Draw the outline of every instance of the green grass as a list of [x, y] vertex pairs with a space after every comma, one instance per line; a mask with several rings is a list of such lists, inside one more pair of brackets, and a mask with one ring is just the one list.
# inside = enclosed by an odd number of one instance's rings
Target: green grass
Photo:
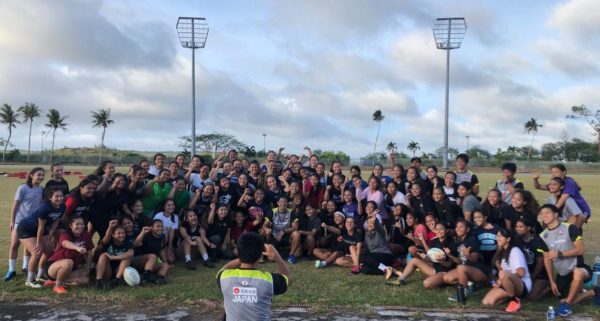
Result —
[[[454, 293], [451, 287], [435, 290], [423, 290], [419, 273], [415, 274], [405, 287], [389, 287], [381, 276], [351, 275], [348, 269], [329, 267], [317, 271], [309, 260], [301, 259], [299, 263], [291, 267], [295, 282], [286, 294], [275, 298], [275, 305], [302, 304], [316, 306], [339, 306], [365, 312], [371, 306], [396, 306], [430, 308], [454, 308], [458, 307], [446, 299]], [[66, 297], [76, 297], [80, 300], [92, 302], [122, 303], [161, 302], [176, 303], [205, 301], [218, 302], [222, 299], [215, 280], [216, 269], [208, 269], [202, 266], [196, 271], [187, 271], [180, 261], [168, 276], [168, 284], [161, 287], [151, 287], [135, 288], [121, 287], [109, 292], [98, 292], [91, 287], [74, 288]], [[7, 270], [7, 250], [9, 239], [8, 231], [9, 213], [16, 187], [24, 181], [15, 178], [0, 177], [0, 258], [0, 273]], [[56, 297], [49, 289], [35, 290], [24, 287], [24, 276], [20, 272], [18, 277], [14, 282], [0, 283], [0, 301], [15, 300], [70, 300]], [[600, 255], [600, 214], [595, 213], [591, 222], [584, 226], [586, 249], [586, 261], [591, 264], [595, 255]], [[600, 199], [594, 197], [600, 189], [599, 175], [573, 175], [583, 189], [584, 194], [593, 209], [600, 209]], [[536, 302], [524, 302], [524, 310], [531, 312], [545, 311], [548, 305], [556, 305], [556, 299], [549, 298]], [[589, 301], [576, 307], [575, 312], [600, 316], [600, 312], [593, 302]], [[479, 175], [482, 192], [494, 184], [499, 174], [484, 173]], [[479, 301], [487, 291], [479, 290], [476, 297], [468, 302], [469, 308], [481, 308]], [[29, 166], [0, 166], [0, 171], [14, 171], [30, 169]], [[542, 203], [547, 197], [547, 192], [534, 190], [537, 199]], [[532, 188], [530, 175], [520, 174], [520, 178], [524, 181], [527, 188]], [[67, 169], [88, 173], [92, 171], [92, 167], [68, 167]], [[71, 186], [75, 186], [78, 178], [71, 176], [67, 178]], [[274, 268], [273, 264], [267, 263], [261, 267], [270, 270]], [[541, 179], [548, 179], [547, 175]]]

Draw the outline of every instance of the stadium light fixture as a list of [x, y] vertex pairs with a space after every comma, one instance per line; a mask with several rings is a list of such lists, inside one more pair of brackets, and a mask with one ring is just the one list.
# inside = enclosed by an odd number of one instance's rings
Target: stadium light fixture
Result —
[[180, 42], [182, 47], [192, 49], [192, 126], [191, 143], [192, 155], [196, 155], [196, 133], [195, 129], [196, 121], [195, 94], [195, 50], [200, 49], [205, 47], [209, 29], [205, 18], [199, 17], [179, 17], [177, 23], [176, 28]]
[[437, 18], [434, 24], [433, 31], [437, 49], [446, 50], [446, 82], [445, 105], [444, 141], [443, 160], [443, 168], [448, 170], [448, 132], [449, 110], [449, 76], [450, 50], [460, 48], [466, 32], [467, 27], [465, 19], [462, 17], [450, 17], [448, 18]]

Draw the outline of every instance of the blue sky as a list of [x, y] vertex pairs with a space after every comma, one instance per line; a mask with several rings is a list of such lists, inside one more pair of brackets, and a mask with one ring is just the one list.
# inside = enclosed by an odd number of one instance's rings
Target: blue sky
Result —
[[[304, 145], [327, 150], [341, 150], [357, 158], [372, 150], [377, 128], [370, 115], [379, 108], [386, 117], [382, 125], [378, 150], [383, 150], [389, 141], [396, 142], [402, 151], [411, 140], [419, 142], [423, 150], [431, 152], [442, 145], [445, 68], [445, 52], [435, 49], [431, 28], [436, 17], [463, 16], [469, 25], [462, 48], [451, 53], [450, 145], [464, 151], [468, 134], [471, 143], [492, 151], [512, 145], [523, 146], [530, 143], [522, 125], [533, 116], [544, 125], [536, 138], [536, 147], [564, 136], [592, 139], [591, 130], [583, 123], [565, 119], [572, 105], [585, 104], [594, 110], [600, 106], [599, 56], [600, 46], [600, 1], [588, 0], [554, 1], [370, 1], [364, 0], [308, 1], [70, 1], [3, 1], [0, 9], [0, 74], [0, 102], [18, 106], [30, 100], [45, 109], [54, 108], [69, 116], [70, 130], [57, 136], [56, 146], [91, 146], [98, 143], [101, 131], [90, 127], [90, 110], [110, 107], [116, 123], [107, 132], [106, 145], [123, 149], [178, 150], [179, 136], [190, 134], [191, 51], [179, 47], [175, 26], [178, 16], [205, 16], [211, 28], [206, 48], [197, 52], [197, 133], [223, 131], [236, 135], [242, 142], [262, 148], [262, 132], [267, 134], [267, 149], [286, 146], [288, 151], [299, 153]], [[27, 125], [16, 129], [14, 143], [19, 149], [27, 146]], [[34, 122], [33, 149], [39, 149], [43, 120]], [[0, 137], [7, 137], [6, 129], [0, 129]]]

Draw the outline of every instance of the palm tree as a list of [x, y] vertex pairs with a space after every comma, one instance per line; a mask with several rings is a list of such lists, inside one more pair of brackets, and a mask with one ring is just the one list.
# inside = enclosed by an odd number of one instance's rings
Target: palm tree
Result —
[[7, 125], [9, 133], [8, 138], [5, 142], [4, 147], [2, 158], [2, 162], [6, 161], [5, 160], [5, 156], [7, 149], [10, 144], [10, 140], [12, 135], [12, 129], [17, 127], [15, 126], [20, 123], [19, 119], [20, 113], [18, 110], [16, 111], [12, 109], [12, 106], [5, 103], [0, 110], [0, 123]]
[[378, 130], [374, 146], [374, 150], [373, 153], [375, 153], [379, 134], [380, 130], [380, 126], [385, 117], [382, 113], [381, 110], [377, 110], [373, 113], [372, 118], [374, 122], [378, 123]]
[[19, 112], [23, 113], [24, 121], [27, 122], [27, 120], [30, 124], [29, 131], [28, 143], [28, 147], [27, 162], [31, 161], [30, 160], [31, 135], [32, 129], [32, 125], [34, 118], [36, 118], [40, 116], [40, 112], [41, 110], [36, 104], [32, 103], [26, 102], [24, 106], [19, 107]]
[[528, 134], [532, 134], [532, 138], [529, 149], [527, 159], [528, 161], [530, 158], [531, 152], [534, 139], [539, 129], [543, 127], [542, 123], [538, 123], [536, 119], [532, 117], [531, 119], [527, 121], [524, 125], [525, 132]]
[[509, 154], [512, 153], [512, 159], [515, 160], [517, 151], [518, 151], [518, 147], [514, 146], [509, 146], [507, 149], [507, 151]]
[[397, 144], [394, 142], [389, 142], [386, 147], [389, 153], [396, 153], [397, 149]]
[[46, 115], [48, 121], [45, 126], [53, 129], [52, 136], [52, 143], [50, 159], [50, 163], [52, 163], [53, 157], [53, 151], [55, 142], [56, 130], [61, 129], [65, 131], [67, 130], [67, 126], [68, 124], [64, 122], [68, 116], [61, 117], [59, 111], [53, 108], [48, 111]]
[[420, 150], [420, 146], [418, 142], [412, 141], [407, 145], [407, 149], [413, 153], [413, 158], [416, 154], [416, 151], [419, 150]]
[[106, 129], [109, 125], [113, 124], [114, 122], [110, 117], [110, 109], [102, 109], [102, 108], [97, 111], [92, 111], [92, 122], [94, 128], [101, 127], [103, 128], [101, 139], [101, 144], [99, 148], [100, 149], [99, 158], [99, 163], [101, 162], [102, 156], [102, 150], [104, 146], [104, 142]]

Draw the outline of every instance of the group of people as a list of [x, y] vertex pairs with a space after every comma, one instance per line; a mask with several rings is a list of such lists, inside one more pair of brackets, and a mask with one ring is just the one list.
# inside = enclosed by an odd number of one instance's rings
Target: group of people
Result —
[[[130, 167], [128, 173], [116, 173], [114, 162], [106, 161], [71, 190], [64, 177], [64, 166], [55, 163], [50, 169], [51, 178], [44, 184], [46, 170], [38, 166], [30, 171], [26, 182], [17, 189], [11, 217], [11, 241], [6, 282], [15, 277], [19, 243], [24, 247], [23, 271], [27, 273], [25, 285], [34, 288], [52, 285], [55, 293], [66, 293], [68, 284], [87, 284], [94, 281], [99, 291], [123, 284], [123, 271], [130, 266], [139, 270], [143, 283], [163, 284], [175, 261], [183, 260], [187, 269], [196, 270], [198, 262], [211, 269], [219, 259], [233, 260], [224, 267], [252, 266], [265, 258], [276, 260], [283, 276], [275, 276], [279, 285], [276, 294], [286, 290], [291, 275], [277, 252], [287, 253], [287, 263], [294, 264], [302, 257], [315, 259], [314, 266], [319, 269], [335, 265], [349, 268], [352, 274], [381, 274], [393, 285], [403, 286], [416, 270], [424, 275], [423, 287], [431, 289], [453, 284], [457, 288], [455, 300], [464, 303], [476, 288], [491, 287], [483, 300], [484, 305], [495, 305], [508, 299], [507, 311], [518, 312], [523, 299], [536, 300], [549, 294], [560, 297], [558, 315], [570, 315], [573, 304], [593, 296], [600, 305], [600, 287], [584, 292], [582, 286], [592, 278], [592, 270], [583, 262], [584, 248], [582, 229], [592, 213], [579, 188], [562, 164], [552, 165], [550, 182], [540, 182], [539, 175], [533, 177], [533, 188], [549, 191], [543, 206], [516, 176], [517, 168], [513, 162], [502, 165], [502, 176], [491, 190], [482, 190], [476, 175], [468, 170], [469, 157], [464, 153], [456, 156], [456, 170], [441, 173], [432, 165], [423, 170], [421, 159], [414, 157], [407, 168], [397, 163], [394, 155], [390, 155], [391, 169], [377, 163], [368, 174], [355, 165], [345, 174], [338, 160], [326, 166], [307, 147], [308, 156], [282, 155], [282, 147], [278, 152], [270, 151], [263, 163], [239, 158], [235, 150], [220, 154], [211, 165], [195, 154], [188, 163], [183, 154], [168, 163], [164, 154], [156, 154], [151, 162], [144, 160]], [[238, 242], [242, 236], [254, 244], [266, 244], [257, 250]], [[237, 274], [220, 270], [221, 287], [224, 277], [235, 278]], [[100, 236], [97, 245], [91, 240], [95, 232]], [[241, 304], [252, 304], [231, 296]]]

